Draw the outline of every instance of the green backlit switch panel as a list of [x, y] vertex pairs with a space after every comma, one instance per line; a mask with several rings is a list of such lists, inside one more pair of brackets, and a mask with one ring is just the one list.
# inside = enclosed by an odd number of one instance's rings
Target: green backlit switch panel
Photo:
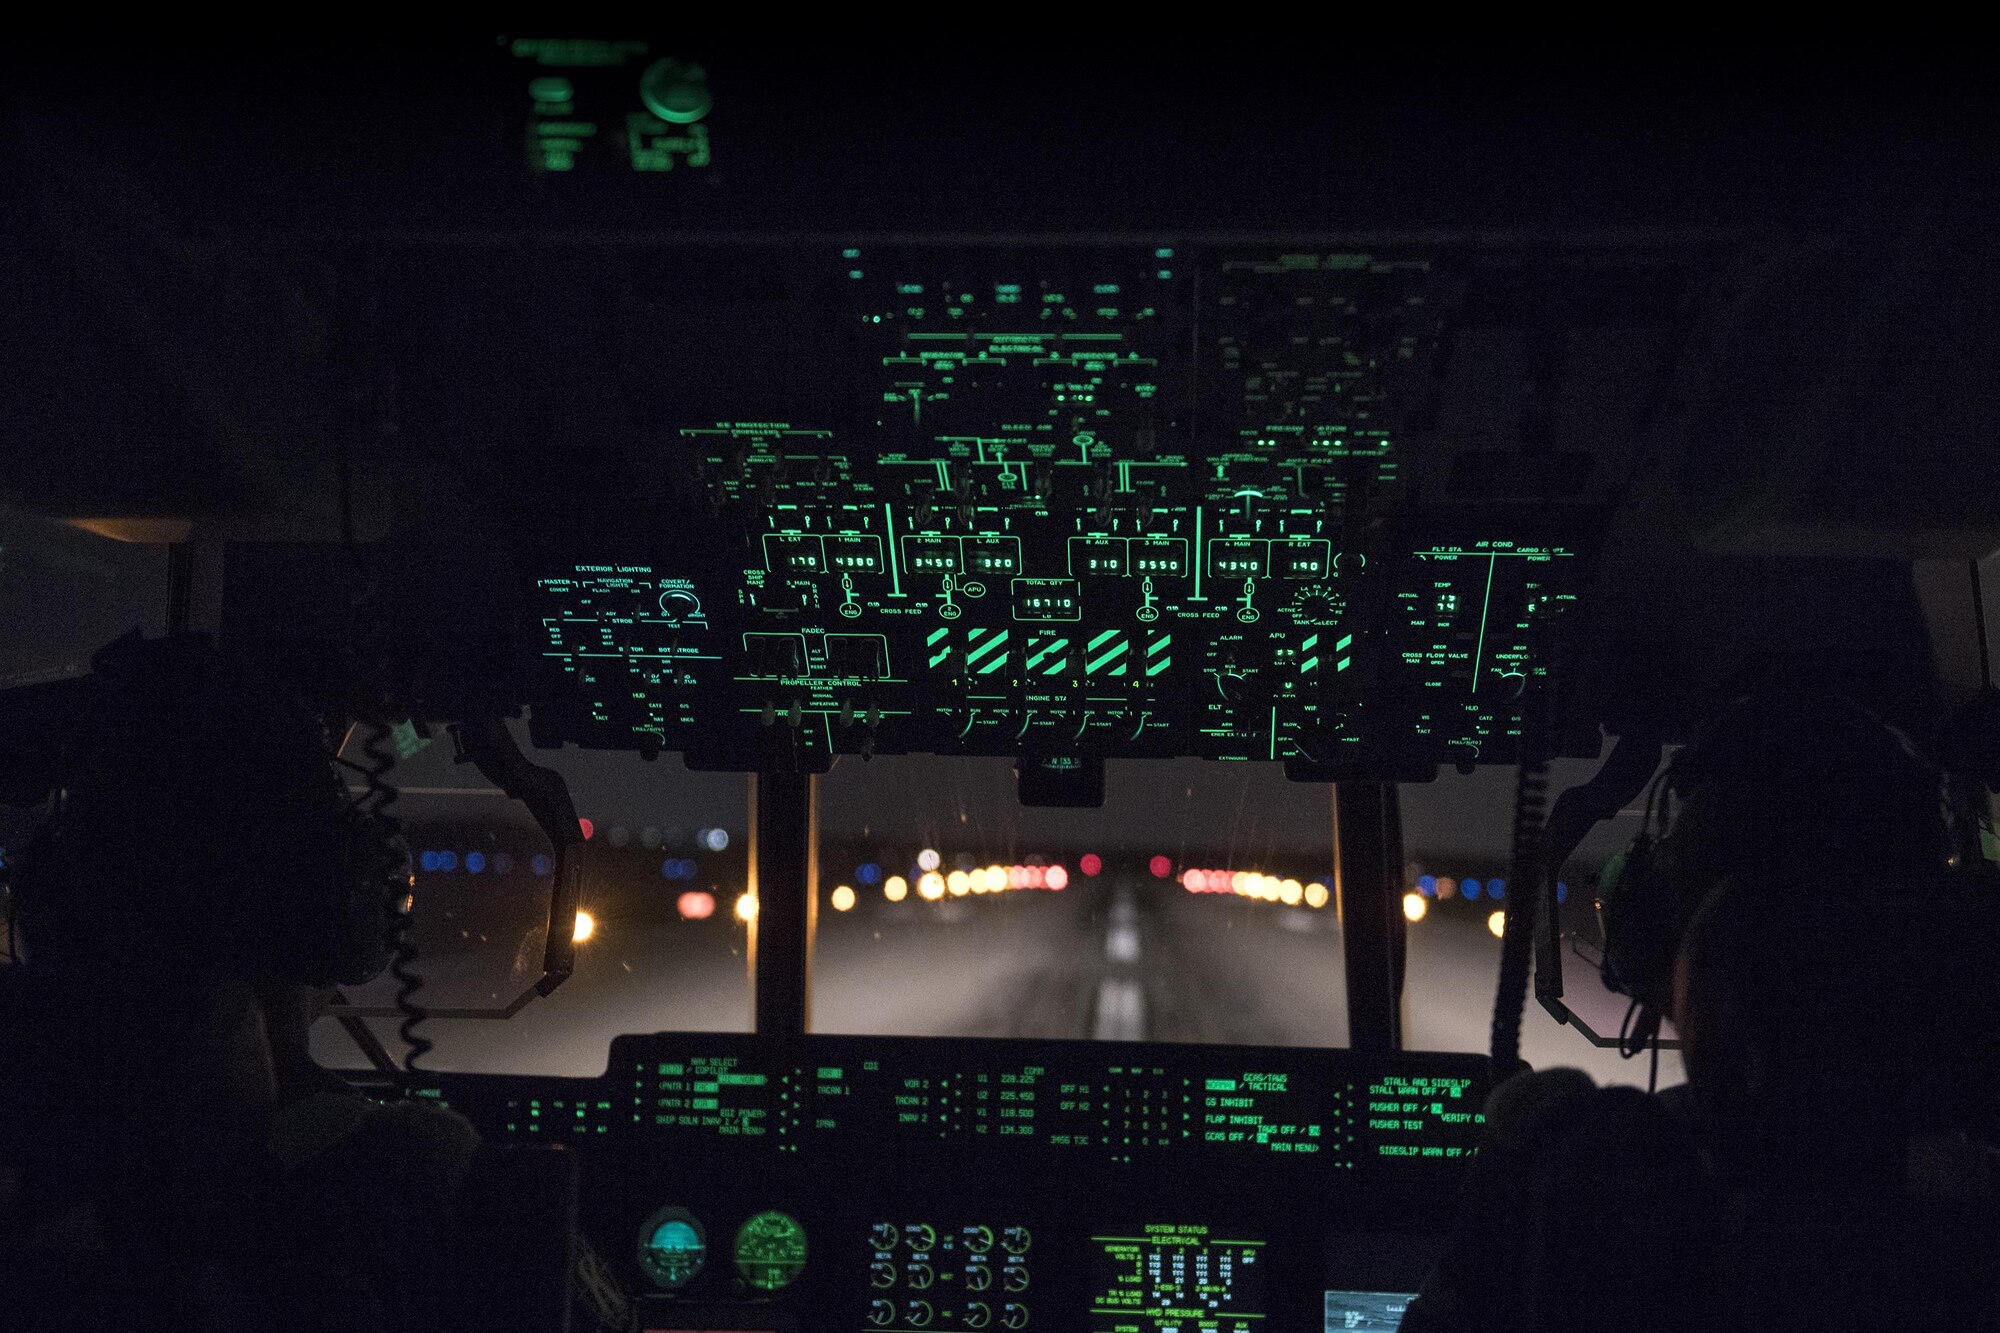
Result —
[[1529, 689], [1546, 678], [1585, 582], [1580, 535], [1533, 511], [1471, 516], [1411, 507], [1408, 423], [1429, 406], [1440, 342], [1460, 285], [1449, 267], [1415, 255], [1143, 246], [1034, 249], [832, 246], [813, 256], [824, 297], [824, 341], [795, 353], [832, 359], [840, 388], [812, 420], [775, 419], [748, 389], [737, 418], [679, 423], [657, 449], [694, 499], [644, 532], [576, 538], [537, 572], [533, 619], [547, 702], [560, 703], [567, 737], [591, 745], [681, 750], [703, 765], [753, 767], [774, 741], [820, 761], [836, 753], [1147, 756], [1286, 761], [1319, 772], [1418, 775], [1440, 763], [1508, 762], [1519, 750]]

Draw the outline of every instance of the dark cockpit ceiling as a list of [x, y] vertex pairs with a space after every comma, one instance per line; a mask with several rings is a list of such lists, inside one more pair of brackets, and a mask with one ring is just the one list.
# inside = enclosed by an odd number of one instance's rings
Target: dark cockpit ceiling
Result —
[[[1962, 192], [1991, 126], [1990, 90], [1971, 56], [1942, 50], [1578, 46], [1533, 38], [1425, 40], [1368, 32], [1147, 31], [968, 35], [918, 25], [882, 33], [721, 33], [688, 26], [626, 38], [582, 39], [534, 31], [446, 40], [392, 32], [302, 40], [30, 41], [19, 47], [12, 97], [29, 135], [50, 127], [109, 156], [182, 223], [327, 232], [383, 226], [549, 232], [1248, 231], [1263, 233], [1461, 228], [1750, 227], [1859, 235], [1904, 224], [1910, 204]], [[654, 87], [655, 98], [687, 97], [710, 154], [678, 177], [652, 160], [634, 181], [622, 139], [641, 73], [664, 57], [698, 69], [702, 88]], [[527, 83], [538, 75], [567, 80], [585, 144], [537, 178], [521, 170]]]

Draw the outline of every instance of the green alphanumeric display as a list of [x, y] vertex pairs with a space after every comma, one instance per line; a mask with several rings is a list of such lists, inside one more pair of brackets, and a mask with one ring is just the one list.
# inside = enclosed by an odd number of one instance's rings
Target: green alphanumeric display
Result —
[[1268, 1315], [1264, 1240], [1215, 1238], [1207, 1224], [1149, 1223], [1123, 1234], [1092, 1236], [1093, 1286], [1090, 1329], [1111, 1333], [1181, 1333], [1192, 1328], [1217, 1333], [1258, 1333]]
[[1207, 1047], [1201, 1060], [1138, 1062], [1092, 1042], [1056, 1049], [986, 1040], [975, 1044], [837, 1037], [812, 1037], [808, 1049], [787, 1053], [759, 1049], [750, 1038], [620, 1037], [614, 1044], [611, 1072], [600, 1079], [496, 1080], [500, 1095], [489, 1104], [454, 1103], [493, 1137], [519, 1142], [675, 1140], [789, 1156], [852, 1142], [880, 1141], [1036, 1156], [1053, 1161], [1161, 1168], [1198, 1161], [1315, 1172], [1403, 1168], [1469, 1158], [1479, 1134], [1478, 1087], [1464, 1057], [1401, 1057], [1396, 1074], [1350, 1052]]

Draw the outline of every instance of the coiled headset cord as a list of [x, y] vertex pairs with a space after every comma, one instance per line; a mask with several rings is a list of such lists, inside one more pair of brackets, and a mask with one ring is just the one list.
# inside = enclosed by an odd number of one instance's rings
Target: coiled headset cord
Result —
[[353, 808], [365, 831], [365, 855], [376, 859], [376, 864], [364, 868], [377, 883], [404, 886], [404, 892], [385, 891], [382, 901], [384, 940], [392, 956], [388, 971], [398, 984], [393, 1002], [402, 1016], [397, 1032], [407, 1048], [402, 1064], [404, 1073], [419, 1073], [419, 1062], [434, 1046], [417, 1028], [429, 1019], [428, 1010], [414, 999], [425, 983], [411, 968], [419, 956], [408, 895], [411, 876], [399, 838], [400, 826], [391, 811], [400, 793], [385, 777], [398, 760], [392, 742], [393, 725], [372, 719], [362, 724], [366, 732], [360, 751], [362, 762], [348, 764], [366, 787]]
[[1549, 728], [1546, 689], [1532, 687], [1524, 698], [1522, 746], [1514, 804], [1508, 892], [1505, 897], [1501, 963], [1491, 1030], [1492, 1077], [1496, 1083], [1522, 1069], [1520, 1038], [1530, 973], [1533, 922], [1546, 875], [1543, 861], [1548, 782], [1547, 735]]

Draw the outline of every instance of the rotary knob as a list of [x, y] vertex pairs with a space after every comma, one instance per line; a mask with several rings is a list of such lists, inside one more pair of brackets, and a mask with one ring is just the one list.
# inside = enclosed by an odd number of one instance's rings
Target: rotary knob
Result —
[[670, 622], [677, 625], [699, 616], [702, 609], [698, 596], [690, 589], [672, 588], [665, 591], [659, 599], [660, 611]]
[[647, 109], [662, 120], [672, 124], [683, 125], [698, 122], [708, 114], [713, 104], [705, 70], [700, 65], [669, 57], [656, 61], [643, 72], [640, 82], [640, 96]]

